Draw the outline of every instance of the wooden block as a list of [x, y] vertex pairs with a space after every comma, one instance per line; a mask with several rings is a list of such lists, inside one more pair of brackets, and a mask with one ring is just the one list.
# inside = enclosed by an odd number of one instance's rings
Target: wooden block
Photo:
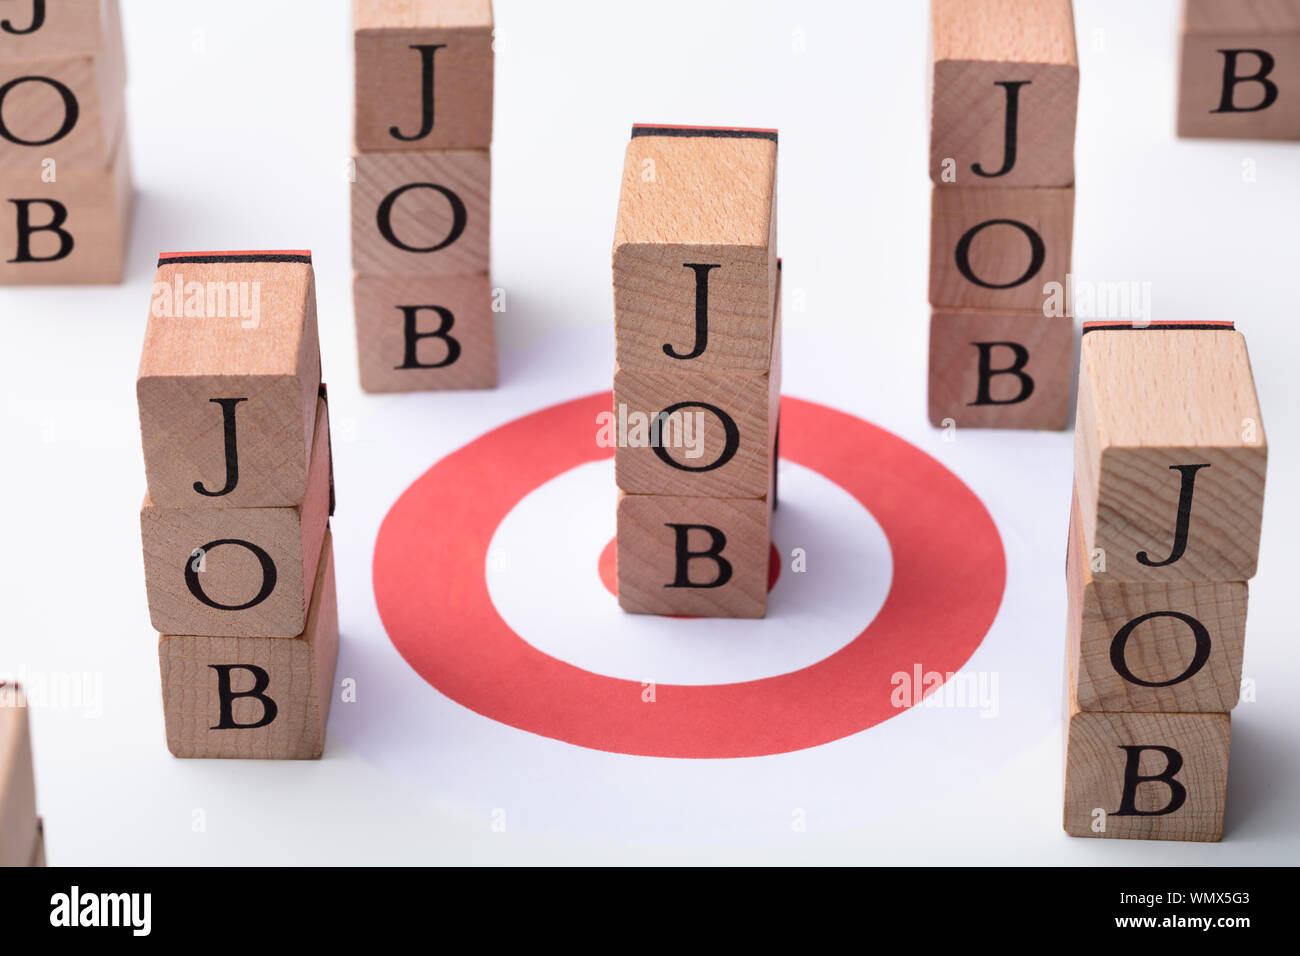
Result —
[[955, 183], [961, 186], [1065, 186], [1074, 183], [1074, 148], [1079, 79], [1072, 0], [931, 0], [931, 92], [930, 175], [934, 183]]
[[1246, 582], [1121, 582], [1098, 579], [1084, 546], [1076, 494], [1072, 510], [1067, 559], [1070, 670], [1077, 682], [1074, 691], [1080, 711], [1187, 713], [1229, 712], [1237, 704], [1241, 679], [1248, 591]]
[[680, 371], [690, 368], [763, 373], [770, 365], [776, 282], [776, 131], [710, 128], [635, 126], [626, 153], [613, 252], [613, 273], [617, 363], [624, 369]]
[[1086, 547], [1104, 551], [1107, 579], [1121, 581], [1245, 581], [1256, 570], [1268, 449], [1244, 339], [1229, 323], [1159, 323], [1139, 330], [1123, 324], [1084, 323], [1075, 436], [1075, 469]]
[[183, 636], [160, 636], [159, 649], [167, 743], [174, 756], [273, 759], [317, 759], [322, 753], [338, 647], [338, 623], [332, 539], [327, 529], [318, 563], [309, 615], [304, 631], [295, 638]]
[[28, 866], [32, 868], [44, 868], [46, 865], [46, 859], [44, 838], [43, 831], [43, 821], [38, 819], [35, 837]]
[[492, 139], [493, 99], [493, 18], [490, 0], [354, 0], [353, 17], [355, 49], [355, 141], [362, 151], [431, 150], [489, 147]]
[[1269, 33], [1300, 32], [1300, 0], [1183, 0], [1183, 28], [1185, 32], [1208, 33]]
[[352, 245], [354, 270], [364, 275], [391, 276], [441, 276], [490, 272], [490, 210], [491, 156], [486, 148], [430, 152], [361, 153], [355, 156], [356, 180], [352, 185]]
[[310, 251], [290, 252], [165, 253], [159, 260], [137, 384], [148, 491], [153, 504], [164, 507], [209, 508], [297, 506], [305, 499], [320, 380], [320, 360], [314, 282]]
[[32, 848], [32, 836], [37, 826], [36, 801], [31, 744], [26, 699], [19, 684], [0, 682], [0, 867], [23, 866], [29, 864]]
[[617, 567], [619, 604], [626, 612], [654, 614], [757, 618], [765, 615], [768, 581], [771, 513], [768, 499], [731, 499], [620, 494], [617, 515]]
[[995, 427], [1037, 429], [1063, 429], [1068, 426], [1070, 397], [1073, 389], [1072, 364], [1075, 334], [1071, 316], [1046, 316], [1039, 312], [1011, 312], [935, 309], [931, 314], [929, 356], [929, 418], [937, 428], [950, 422], [959, 427]]
[[1182, 36], [1179, 75], [1178, 135], [1187, 137], [1300, 140], [1300, 33], [1223, 33], [1186, 33]]
[[325, 401], [318, 399], [311, 465], [305, 499], [298, 506], [258, 508], [169, 508], [154, 506], [147, 497], [140, 513], [146, 583], [152, 626], [161, 633], [170, 634], [293, 638], [303, 631], [330, 509], [330, 439]]
[[1072, 695], [1068, 695], [1066, 725], [1064, 827], [1069, 835], [1081, 837], [1199, 841], [1218, 841], [1222, 836], [1230, 742], [1230, 716], [1226, 714], [1091, 713], [1081, 711]]
[[17, 36], [2, 27], [5, 22], [24, 28], [35, 22], [31, 9], [19, 13], [16, 4], [4, 4], [14, 10], [0, 10], [0, 48], [24, 46], [15, 59], [0, 55], [0, 170], [22, 172], [28, 182], [41, 184], [72, 171], [102, 171], [114, 163], [118, 136], [124, 126], [125, 54], [117, 2], [98, 4], [73, 3], [67, 11], [61, 3], [46, 3], [61, 23], [77, 8], [97, 7], [98, 11], [82, 10], [88, 16], [66, 34], [66, 46], [79, 47], [93, 40], [98, 46], [74, 53], [49, 53], [64, 44], [53, 30], [59, 25], [48, 21], [30, 34]]
[[8, 0], [0, 6], [0, 62], [98, 54], [103, 52], [107, 45], [121, 37], [119, 0]]
[[361, 388], [371, 393], [496, 387], [498, 376], [497, 350], [491, 284], [487, 274], [437, 277], [354, 277], [354, 299]]
[[930, 303], [937, 307], [1043, 311], [1046, 283], [1065, 284], [1071, 261], [1074, 202], [1074, 187], [985, 189], [935, 185], [932, 189], [930, 266]]
[[0, 170], [0, 280], [0, 285], [81, 284], [121, 283], [124, 274], [128, 234], [132, 211], [131, 165], [124, 123], [117, 135], [115, 153], [110, 165], [100, 168], [84, 168], [59, 164], [55, 182], [42, 181], [39, 169]]

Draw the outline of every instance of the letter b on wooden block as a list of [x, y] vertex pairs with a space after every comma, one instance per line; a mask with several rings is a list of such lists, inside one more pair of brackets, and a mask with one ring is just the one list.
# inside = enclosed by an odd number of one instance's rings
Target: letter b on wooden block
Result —
[[1300, 140], [1300, 32], [1280, 33], [1186, 32], [1182, 39], [1178, 117], [1178, 135], [1188, 137]]
[[495, 387], [498, 375], [493, 296], [488, 275], [482, 274], [428, 278], [356, 276], [354, 290], [359, 368], [362, 387], [368, 392], [482, 388]]
[[681, 372], [690, 369], [766, 372], [771, 365], [777, 278], [775, 198], [777, 141], [774, 131], [636, 126], [626, 152], [613, 255], [617, 363], [623, 368]]
[[1071, 0], [932, 0], [931, 154], [930, 165], [932, 181], [970, 186], [1064, 186], [1074, 183], [1073, 157], [1079, 78]]
[[1064, 828], [1072, 836], [1197, 841], [1218, 841], [1222, 836], [1229, 754], [1230, 722], [1229, 714], [1085, 713], [1073, 709], [1068, 716], [1064, 818]]
[[315, 759], [321, 755], [331, 698], [338, 643], [338, 625], [332, 542], [327, 530], [323, 544], [305, 630], [295, 638], [183, 636], [163, 636], [158, 640], [168, 747], [175, 756], [280, 759]]
[[1072, 317], [1024, 313], [934, 309], [931, 316], [929, 363], [929, 416], [933, 425], [941, 428], [948, 419], [960, 427], [998, 427], [1064, 429], [1068, 423], [1074, 332]]
[[490, 146], [492, 134], [493, 98], [493, 28], [491, 0], [442, 0], [438, 2], [395, 2], [391, 0], [354, 0], [355, 86], [355, 142], [360, 151], [437, 150]]
[[1256, 573], [1267, 457], [1267, 446], [1244, 338], [1229, 325], [1171, 328], [1161, 323], [1144, 328], [1085, 324], [1081, 355], [1075, 442], [1076, 477], [1084, 540], [1090, 552], [1101, 549], [1107, 570], [1097, 577], [1125, 581], [1245, 581]]
[[671, 497], [620, 493], [617, 521], [617, 567], [619, 604], [626, 612], [719, 617], [761, 617], [765, 614], [769, 567], [770, 499], [736, 499]]

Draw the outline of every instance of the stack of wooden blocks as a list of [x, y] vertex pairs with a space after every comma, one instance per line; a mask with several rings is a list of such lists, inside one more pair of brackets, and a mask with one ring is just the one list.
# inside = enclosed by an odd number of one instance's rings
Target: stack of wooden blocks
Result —
[[30, 3], [24, 15], [11, 3], [0, 17], [0, 198], [12, 219], [0, 249], [0, 284], [117, 283], [123, 278], [131, 204], [130, 170], [125, 121], [125, 59], [118, 0], [62, 0]]
[[1248, 581], [1257, 568], [1267, 449], [1244, 338], [1227, 322], [1163, 324], [1085, 323], [1076, 423], [1075, 488], [1067, 561], [1069, 605], [1066, 704], [1065, 830], [1075, 836], [1214, 841], [1222, 835], [1229, 753], [1230, 711], [1240, 698]]
[[493, 101], [493, 20], [491, 0], [353, 0], [355, 53], [354, 182], [352, 189], [352, 233], [355, 313], [361, 385], [368, 392], [495, 387], [498, 379], [493, 293], [490, 284], [490, 198]]
[[22, 687], [14, 683], [0, 682], [0, 867], [45, 866], [43, 823], [37, 815], [37, 809], [27, 704]]
[[776, 237], [777, 132], [770, 130], [700, 127], [635, 126], [626, 152], [613, 253], [613, 273], [617, 360], [613, 396], [621, 434], [616, 450], [618, 599], [630, 612], [717, 617], [761, 617], [765, 614], [769, 574], [770, 527], [775, 491], [781, 361], [780, 290]]
[[1178, 135], [1194, 137], [1300, 140], [1300, 0], [1184, 0], [1179, 75]]
[[932, 196], [929, 300], [932, 308], [929, 361], [929, 415], [934, 426], [1061, 429], [1067, 426], [1074, 338], [1073, 320], [1066, 310], [1047, 309], [1052, 282], [1064, 290], [1070, 267], [1074, 204], [1074, 144], [1079, 80], [1071, 0], [932, 0], [930, 169]]
[[327, 400], [321, 374], [314, 280], [310, 252], [165, 253], [159, 260], [137, 384], [137, 393], [148, 490], [140, 515], [150, 619], [160, 635], [159, 652], [168, 746], [177, 757], [317, 758], [321, 755], [339, 639], [330, 522], [334, 501]]

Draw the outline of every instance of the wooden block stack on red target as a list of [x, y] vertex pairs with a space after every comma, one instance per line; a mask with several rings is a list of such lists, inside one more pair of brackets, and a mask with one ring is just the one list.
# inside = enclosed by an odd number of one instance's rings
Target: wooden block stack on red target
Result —
[[487, 388], [497, 384], [496, 303], [490, 283], [490, 204], [494, 53], [492, 0], [353, 0], [355, 78], [352, 234], [355, 316], [361, 386], [368, 392]]
[[123, 279], [132, 194], [125, 114], [126, 73], [119, 0], [16, 0], [0, 5], [0, 206], [6, 219], [0, 222], [0, 285], [117, 283]]
[[1229, 322], [1134, 324], [1084, 323], [1076, 424], [1075, 487], [1067, 558], [1068, 624], [1064, 829], [1074, 836], [1218, 841], [1223, 830], [1232, 710], [1244, 686], [1242, 672], [1248, 586], [1257, 564], [1268, 448], [1244, 339]]
[[618, 596], [621, 607], [630, 612], [717, 617], [762, 617], [766, 611], [781, 376], [780, 276], [776, 242], [777, 134], [775, 130], [636, 125], [626, 152], [613, 253], [613, 272], [617, 362], [613, 389], [616, 439]]
[[148, 606], [158, 643], [168, 747], [179, 757], [318, 758], [322, 751], [338, 645], [338, 623], [330, 520], [335, 503], [327, 396], [321, 373], [314, 279], [310, 251], [164, 253], [159, 260], [136, 384], [147, 487], [140, 515]]
[[1074, 338], [1073, 320], [1060, 305], [1070, 269], [1074, 204], [1074, 144], [1079, 78], [1071, 0], [932, 0], [930, 174], [932, 182], [930, 281], [929, 417], [935, 426], [1061, 429], [1067, 426]]

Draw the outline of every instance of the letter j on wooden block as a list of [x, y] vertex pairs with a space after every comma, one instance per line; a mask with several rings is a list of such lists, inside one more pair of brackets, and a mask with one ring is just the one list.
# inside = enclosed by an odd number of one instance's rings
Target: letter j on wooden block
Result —
[[1074, 183], [1074, 151], [1079, 75], [1071, 0], [932, 0], [931, 45], [932, 49], [930, 171], [933, 182], [973, 187], [1064, 186]]
[[1081, 351], [1075, 441], [1076, 480], [1086, 549], [1104, 556], [1105, 570], [1097, 579], [1132, 581], [1245, 581], [1254, 575], [1258, 558], [1267, 456], [1267, 444], [1244, 337], [1229, 323], [1158, 323], [1136, 328], [1129, 323], [1085, 322]]
[[167, 743], [174, 756], [276, 759], [317, 759], [322, 753], [338, 648], [338, 622], [332, 539], [327, 529], [323, 542], [304, 631], [295, 638], [263, 637], [161, 636], [158, 642]]
[[310, 251], [166, 253], [159, 258], [137, 382], [141, 432], [149, 497], [155, 506], [194, 508], [299, 506], [306, 496], [320, 380], [320, 357], [313, 272]]

